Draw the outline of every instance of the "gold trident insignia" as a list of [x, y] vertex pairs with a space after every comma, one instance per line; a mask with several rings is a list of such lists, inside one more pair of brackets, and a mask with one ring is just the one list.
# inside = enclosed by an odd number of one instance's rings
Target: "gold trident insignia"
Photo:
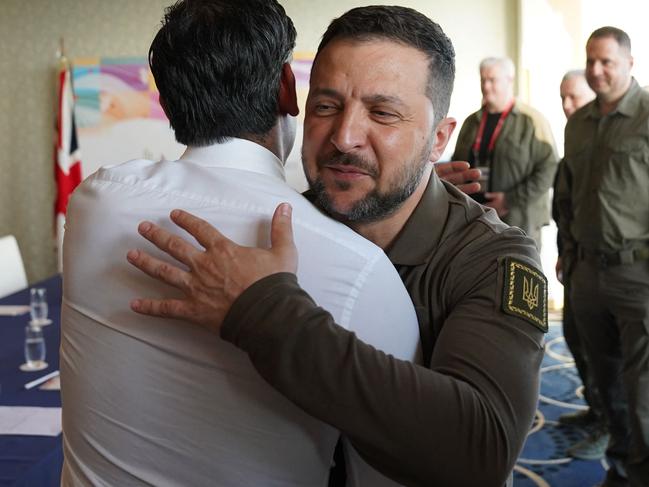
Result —
[[522, 298], [525, 302], [530, 310], [532, 310], [538, 306], [539, 290], [539, 284], [533, 285], [533, 280], [531, 277], [529, 281], [526, 277], [524, 277], [523, 286], [523, 296]]

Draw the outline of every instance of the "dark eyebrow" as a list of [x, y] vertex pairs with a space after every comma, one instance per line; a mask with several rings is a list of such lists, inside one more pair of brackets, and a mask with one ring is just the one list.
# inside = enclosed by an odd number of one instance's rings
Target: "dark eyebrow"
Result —
[[338, 92], [330, 88], [315, 88], [310, 91], [310, 96], [326, 96], [334, 98], [338, 100], [340, 100], [344, 97]]
[[379, 104], [386, 103], [400, 106], [404, 106], [403, 101], [399, 97], [387, 95], [375, 94], [377, 95], [369, 95], [361, 99], [366, 104]]
[[[374, 95], [368, 95], [362, 98], [363, 103], [370, 105], [375, 104], [387, 103], [400, 106], [404, 106], [405, 105], [399, 97], [387, 95], [376, 94]], [[316, 88], [311, 91], [310, 96], [326, 96], [331, 97], [337, 100], [343, 100], [343, 95], [334, 89], [328, 88]]]

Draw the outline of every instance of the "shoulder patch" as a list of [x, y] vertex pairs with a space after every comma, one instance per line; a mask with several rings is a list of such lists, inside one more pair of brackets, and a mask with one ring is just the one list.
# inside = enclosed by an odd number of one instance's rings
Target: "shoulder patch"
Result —
[[524, 319], [545, 333], [548, 331], [547, 297], [547, 278], [535, 268], [516, 258], [508, 257], [504, 259], [505, 274], [502, 308], [505, 313]]

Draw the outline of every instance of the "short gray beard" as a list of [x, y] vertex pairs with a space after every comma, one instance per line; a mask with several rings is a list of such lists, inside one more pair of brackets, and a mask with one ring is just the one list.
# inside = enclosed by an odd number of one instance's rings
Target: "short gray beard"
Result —
[[[308, 183], [315, 196], [315, 204], [332, 217], [342, 222], [359, 223], [369, 223], [385, 219], [397, 211], [419, 186], [429, 161], [428, 156], [432, 147], [433, 139], [432, 137], [417, 157], [419, 160], [416, 164], [410, 163], [397, 175], [397, 179], [386, 192], [380, 192], [377, 187], [353, 205], [351, 209], [344, 213], [338, 213], [321, 179], [312, 180], [307, 176]], [[335, 163], [357, 167], [369, 172], [370, 176], [377, 177], [377, 172], [373, 166], [360, 157], [348, 154], [337, 153], [324, 161], [317, 161], [318, 168], [327, 163]], [[338, 189], [345, 190], [350, 188], [351, 184], [347, 182], [337, 182]]]

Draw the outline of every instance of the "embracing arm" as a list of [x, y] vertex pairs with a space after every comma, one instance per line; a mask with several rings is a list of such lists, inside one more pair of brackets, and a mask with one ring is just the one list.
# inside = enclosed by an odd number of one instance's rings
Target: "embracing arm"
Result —
[[[481, 485], [499, 487], [505, 483], [531, 425], [538, 389], [538, 370], [542, 354], [539, 335], [529, 330], [533, 327], [517, 318], [500, 313], [496, 303], [501, 297], [502, 283], [492, 276], [503, 276], [496, 259], [483, 272], [492, 278], [473, 280], [475, 288], [455, 305], [446, 320], [434, 350], [430, 369], [397, 359], [371, 347], [335, 323], [329, 313], [315, 305], [290, 272], [281, 272], [290, 258], [267, 250], [238, 247], [196, 218], [182, 212], [173, 219], [196, 237], [206, 250], [202, 252], [153, 224], [140, 233], [189, 267], [188, 271], [157, 261], [143, 252], [128, 255], [131, 262], [147, 273], [181, 289], [187, 298], [179, 300], [136, 300], [132, 307], [138, 312], [188, 320], [210, 328], [248, 353], [255, 368], [272, 386], [310, 414], [340, 429], [369, 463], [381, 472], [406, 485], [471, 486], [480, 478]], [[239, 263], [221, 276], [218, 256], [227, 255]], [[226, 283], [234, 277], [234, 282], [243, 282], [244, 293], [229, 292]], [[288, 240], [276, 234], [274, 240], [287, 248]], [[246, 278], [235, 277], [245, 268]], [[256, 272], [260, 274], [256, 280], [249, 277]]]
[[341, 430], [370, 464], [388, 476], [407, 485], [471, 486], [480, 477], [481, 485], [499, 487], [503, 485], [514, 464], [532, 422], [538, 390], [538, 370], [542, 354], [539, 339], [527, 330], [530, 326], [513, 317], [490, 313], [488, 307], [481, 307], [482, 292], [456, 307], [447, 320], [435, 348], [430, 369], [395, 359], [358, 340], [353, 334], [337, 326], [327, 312], [317, 307], [290, 274], [276, 274], [254, 284], [237, 300], [226, 318], [221, 335], [248, 353], [254, 366], [272, 386], [307, 412]]

